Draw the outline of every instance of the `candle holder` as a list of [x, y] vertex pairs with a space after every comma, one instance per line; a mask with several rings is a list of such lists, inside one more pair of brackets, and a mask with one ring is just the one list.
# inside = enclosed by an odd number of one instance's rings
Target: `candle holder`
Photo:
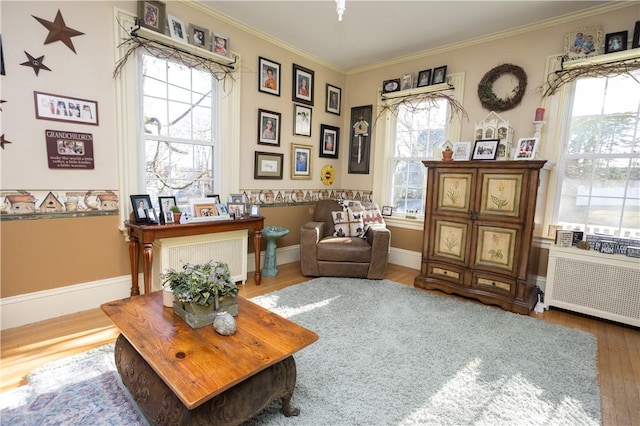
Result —
[[546, 122], [544, 121], [535, 121], [533, 122], [534, 128], [534, 137], [539, 139], [540, 141], [541, 134], [541, 130], [543, 126]]

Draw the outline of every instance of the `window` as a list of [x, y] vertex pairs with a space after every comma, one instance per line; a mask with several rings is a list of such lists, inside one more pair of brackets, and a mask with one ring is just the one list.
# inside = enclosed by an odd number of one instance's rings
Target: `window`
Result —
[[447, 140], [448, 108], [448, 102], [443, 99], [439, 99], [434, 102], [426, 101], [413, 105], [400, 104], [395, 121], [395, 130], [392, 134], [393, 155], [390, 159], [391, 180], [391, 199], [395, 212], [402, 214], [411, 213], [419, 215], [424, 214], [427, 169], [423, 166], [422, 161], [433, 158], [434, 148], [442, 147]]
[[142, 190], [151, 196], [152, 201], [156, 202], [158, 196], [176, 196], [178, 204], [186, 204], [190, 198], [197, 198], [218, 192], [214, 177], [217, 169], [218, 135], [217, 81], [208, 72], [189, 67], [167, 60], [141, 53], [140, 60], [143, 122], [141, 140], [142, 145], [141, 166], [144, 174], [141, 178]]
[[557, 216], [554, 221], [567, 229], [583, 230], [589, 233], [601, 233], [625, 237], [640, 237], [640, 86], [640, 70], [635, 70], [633, 76], [625, 75], [613, 77], [581, 78], [576, 81], [571, 105], [568, 106], [568, 123], [564, 146], [559, 160], [557, 198]]

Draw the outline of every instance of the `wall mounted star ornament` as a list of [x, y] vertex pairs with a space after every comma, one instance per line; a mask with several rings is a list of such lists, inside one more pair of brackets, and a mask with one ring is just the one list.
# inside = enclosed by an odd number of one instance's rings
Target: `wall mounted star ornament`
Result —
[[4, 151], [5, 147], [5, 144], [11, 144], [12, 142], [5, 139], [5, 135], [3, 133], [0, 137], [0, 146]]
[[31, 15], [49, 30], [49, 33], [44, 43], [47, 44], [57, 41], [61, 41], [75, 53], [76, 51], [71, 38], [80, 35], [85, 35], [83, 33], [71, 28], [67, 27], [59, 9], [53, 22]]
[[35, 58], [31, 55], [25, 51], [24, 52], [27, 56], [29, 60], [25, 62], [20, 64], [20, 65], [32, 67], [36, 75], [38, 75], [40, 69], [51, 71], [51, 69], [50, 69], [42, 63], [44, 56], [44, 55], [38, 58]]

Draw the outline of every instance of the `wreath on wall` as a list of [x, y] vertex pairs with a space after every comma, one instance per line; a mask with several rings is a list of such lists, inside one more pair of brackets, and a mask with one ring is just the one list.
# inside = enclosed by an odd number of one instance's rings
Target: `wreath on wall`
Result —
[[[478, 86], [478, 96], [483, 107], [489, 110], [498, 112], [505, 111], [512, 109], [522, 101], [527, 85], [527, 76], [525, 72], [521, 67], [511, 64], [503, 64], [492, 69], [484, 75]], [[510, 74], [516, 77], [518, 84], [513, 90], [513, 95], [507, 98], [499, 98], [493, 91], [493, 85], [502, 75]]]

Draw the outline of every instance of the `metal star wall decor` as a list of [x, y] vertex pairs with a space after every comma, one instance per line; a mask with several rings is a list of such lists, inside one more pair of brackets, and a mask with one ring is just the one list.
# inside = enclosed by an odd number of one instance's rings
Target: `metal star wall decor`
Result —
[[29, 60], [25, 62], [20, 64], [20, 65], [32, 67], [36, 75], [38, 75], [40, 70], [41, 69], [51, 71], [51, 69], [50, 69], [42, 63], [44, 56], [44, 55], [38, 58], [35, 58], [31, 55], [25, 51], [23, 52], [28, 56]]
[[5, 147], [4, 148], [5, 144], [11, 144], [12, 142], [5, 139], [5, 135], [3, 133], [0, 137], [0, 146], [4, 151]]
[[59, 9], [53, 22], [31, 15], [49, 30], [49, 33], [44, 43], [47, 44], [57, 41], [61, 41], [75, 53], [76, 51], [71, 38], [75, 36], [84, 35], [83, 33], [71, 28], [67, 27]]

